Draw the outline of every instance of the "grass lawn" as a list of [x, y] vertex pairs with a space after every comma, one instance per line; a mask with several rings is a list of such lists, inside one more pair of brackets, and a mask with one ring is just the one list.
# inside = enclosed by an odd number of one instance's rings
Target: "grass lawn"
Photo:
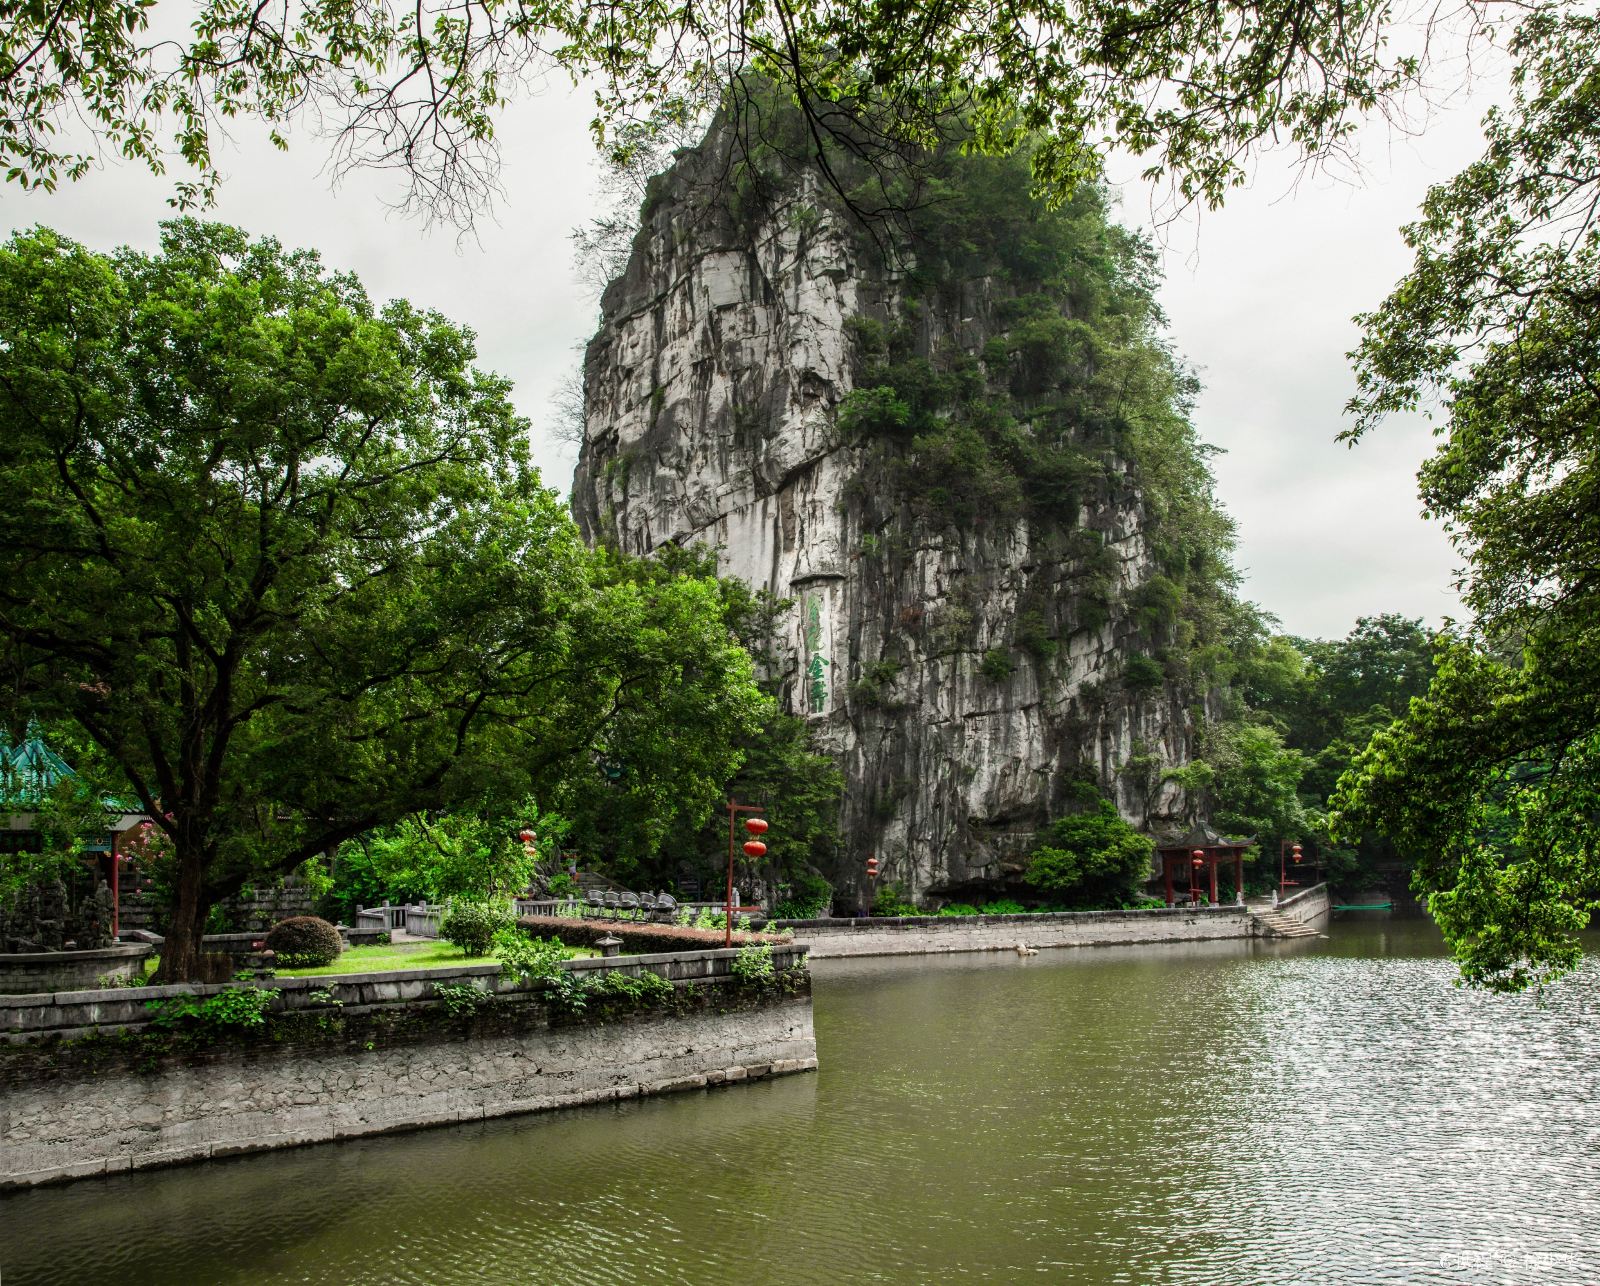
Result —
[[330, 965], [312, 968], [281, 968], [276, 971], [280, 977], [305, 977], [474, 964], [495, 963], [494, 956], [468, 956], [458, 947], [446, 941], [432, 941], [349, 947]]
[[[280, 968], [275, 971], [277, 977], [311, 977], [474, 964], [498, 963], [493, 955], [471, 956], [445, 940], [347, 947], [334, 962], [325, 966], [310, 968]], [[568, 947], [568, 958], [598, 955], [597, 951], [588, 948]], [[160, 958], [157, 954], [146, 959], [146, 978], [155, 973]]]

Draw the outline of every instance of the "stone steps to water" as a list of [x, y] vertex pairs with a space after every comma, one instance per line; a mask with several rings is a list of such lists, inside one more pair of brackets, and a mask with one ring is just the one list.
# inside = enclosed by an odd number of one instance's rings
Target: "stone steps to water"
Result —
[[1251, 908], [1250, 915], [1266, 932], [1267, 936], [1291, 938], [1313, 937], [1320, 936], [1318, 930], [1308, 925], [1295, 920], [1281, 912], [1270, 910], [1258, 910]]

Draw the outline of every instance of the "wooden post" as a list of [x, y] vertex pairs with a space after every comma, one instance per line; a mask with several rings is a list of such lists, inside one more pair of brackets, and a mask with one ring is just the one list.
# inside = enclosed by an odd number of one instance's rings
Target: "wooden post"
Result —
[[120, 832], [113, 831], [111, 837], [111, 890], [113, 902], [112, 925], [112, 936], [114, 941], [120, 933], [120, 865], [121, 859], [118, 853], [118, 843]]
[[725, 947], [731, 947], [732, 894], [734, 867], [735, 822], [738, 805], [731, 797], [728, 802], [729, 816], [729, 834], [725, 921]]
[[1162, 857], [1163, 863], [1163, 870], [1166, 900], [1166, 904], [1170, 909], [1174, 904], [1174, 895], [1171, 858], [1170, 853], [1163, 853]]
[[739, 804], [735, 799], [731, 798], [726, 802], [729, 813], [729, 844], [725, 910], [725, 947], [731, 947], [731, 926], [732, 922], [736, 824], [737, 815], [742, 812], [751, 813], [764, 813], [764, 805]]
[[1213, 849], [1210, 853], [1210, 901], [1214, 907], [1218, 902], [1218, 873], [1219, 855]]

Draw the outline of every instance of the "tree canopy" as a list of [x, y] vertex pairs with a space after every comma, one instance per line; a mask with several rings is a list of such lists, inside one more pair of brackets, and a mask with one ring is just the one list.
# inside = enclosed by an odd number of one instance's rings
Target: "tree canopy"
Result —
[[206, 908], [244, 885], [409, 814], [466, 806], [502, 814], [530, 793], [552, 808], [595, 773], [597, 758], [625, 759], [665, 828], [679, 809], [703, 809], [740, 760], [734, 747], [763, 711], [747, 657], [716, 612], [717, 586], [685, 574], [643, 583], [613, 577], [583, 545], [556, 495], [541, 486], [505, 380], [474, 369], [471, 334], [399, 300], [376, 309], [354, 278], [235, 229], [181, 220], [166, 226], [160, 253], [101, 255], [41, 228], [0, 248], [0, 635], [6, 641], [10, 701], [81, 725], [171, 840], [175, 900], [162, 969], [175, 978], [194, 970]]
[[[102, 145], [158, 171], [180, 162], [179, 201], [207, 200], [219, 179], [213, 140], [229, 119], [263, 119], [281, 147], [292, 125], [309, 124], [330, 136], [336, 168], [365, 165], [401, 170], [413, 205], [467, 223], [495, 188], [497, 118], [511, 98], [551, 72], [593, 86], [595, 136], [617, 159], [740, 91], [747, 72], [779, 82], [804, 112], [813, 139], [844, 138], [888, 163], [940, 140], [957, 117], [971, 122], [983, 150], [1007, 151], [1026, 135], [1044, 139], [1033, 161], [1040, 186], [1061, 196], [1096, 176], [1113, 142], [1144, 158], [1152, 174], [1171, 179], [1183, 199], [1215, 202], [1244, 179], [1247, 154], [1265, 140], [1287, 140], [1314, 158], [1338, 151], [1363, 112], [1398, 106], [1422, 81], [1427, 32], [1440, 20], [1400, 13], [1384, 2], [1323, 6], [1300, 0], [1198, 5], [1180, 0], [1056, 4], [1030, 0], [961, 0], [937, 6], [908, 6], [901, 0], [780, 0], [775, 5], [657, 4], [631, 0], [599, 7], [574, 1], [419, 3], [201, 0], [195, 7], [136, 0], [111, 5], [64, 0], [15, 6], [0, 38], [0, 162], [13, 182], [49, 186], [84, 173]], [[1498, 6], [1469, 4], [1456, 17], [1462, 27], [1481, 30]]]
[[1342, 783], [1337, 804], [1345, 828], [1379, 827], [1426, 857], [1417, 878], [1472, 982], [1510, 990], [1546, 980], [1573, 966], [1600, 887], [1600, 853], [1593, 830], [1600, 790], [1600, 289], [1600, 19], [1552, 6], [1534, 12], [1516, 31], [1513, 102], [1488, 114], [1483, 158], [1432, 191], [1406, 237], [1416, 253], [1413, 268], [1366, 324], [1366, 336], [1354, 356], [1359, 380], [1351, 437], [1358, 437], [1389, 412], [1424, 407], [1439, 416], [1440, 447], [1419, 474], [1424, 504], [1445, 523], [1465, 561], [1462, 589], [1474, 619], [1440, 644], [1438, 676], [1407, 716], [1374, 738]]
[[1024, 880], [1065, 907], [1094, 909], [1119, 906], [1137, 895], [1149, 872], [1154, 850], [1153, 841], [1124, 821], [1113, 804], [1088, 783], [1079, 784], [1073, 812], [1053, 820], [1041, 833], [1024, 872]]

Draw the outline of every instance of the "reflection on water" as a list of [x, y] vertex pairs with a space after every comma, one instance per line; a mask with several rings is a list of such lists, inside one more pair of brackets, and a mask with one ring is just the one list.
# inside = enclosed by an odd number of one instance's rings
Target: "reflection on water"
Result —
[[1273, 946], [1241, 943], [817, 963], [816, 1016], [821, 1072], [762, 1084], [307, 1149], [20, 1194], [1, 1206], [0, 1274], [7, 1286], [39, 1282], [918, 1282], [938, 1280], [1165, 1283], [1598, 1282], [1600, 1271], [1600, 1041], [1590, 1020], [1600, 999], [1595, 961], [1539, 1003], [1460, 992], [1430, 925], [1402, 922], [1335, 926], [1331, 938]]

